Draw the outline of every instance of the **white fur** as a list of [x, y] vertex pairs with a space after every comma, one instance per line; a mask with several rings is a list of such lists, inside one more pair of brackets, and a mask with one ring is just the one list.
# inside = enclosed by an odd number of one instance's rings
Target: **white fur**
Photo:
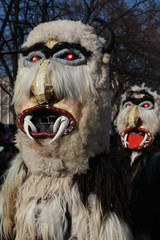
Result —
[[[71, 179], [70, 177], [60, 178], [55, 178], [36, 176], [30, 175], [23, 184], [19, 184], [17, 191], [16, 214], [14, 219], [15, 223], [15, 229], [17, 233], [16, 240], [22, 239], [25, 240], [35, 240], [36, 237], [41, 237], [45, 240], [52, 239], [63, 240], [67, 229], [68, 223], [65, 213], [67, 206], [72, 218], [71, 238], [76, 237], [80, 240], [103, 240], [107, 239], [112, 240], [131, 240], [132, 238], [131, 234], [126, 224], [117, 217], [114, 213], [110, 213], [109, 215], [102, 217], [101, 207], [95, 196], [91, 194], [89, 202], [90, 206], [89, 211], [85, 208], [81, 201], [76, 185], [72, 188], [70, 183]], [[7, 235], [5, 235], [7, 240]], [[6, 203], [5, 201], [4, 208]], [[8, 197], [10, 197], [9, 193]]]
[[139, 151], [132, 151], [131, 160], [130, 165], [132, 166], [135, 161], [136, 158], [141, 155], [141, 152]]
[[133, 239], [132, 235], [128, 226], [116, 216], [116, 214], [112, 213], [114, 214], [110, 214], [109, 218], [106, 221], [106, 218], [103, 224], [102, 223], [102, 228], [98, 239], [101, 240], [111, 239], [112, 240], [129, 240]]
[[15, 104], [16, 108], [16, 110], [20, 111], [22, 106], [22, 103], [25, 103], [29, 101], [30, 95], [30, 90], [32, 83], [33, 82], [36, 75], [39, 69], [40, 65], [40, 63], [36, 63], [35, 65], [30, 68], [23, 67], [17, 76], [14, 93], [13, 102]]
[[89, 72], [89, 68], [85, 65], [75, 66], [71, 66], [63, 65], [59, 63], [52, 60], [52, 64], [50, 64], [49, 72], [48, 74], [52, 80], [56, 96], [60, 99], [64, 98], [78, 101], [78, 102], [82, 103], [86, 102], [87, 98], [92, 95], [95, 96], [96, 92], [94, 86], [91, 76]]
[[13, 238], [14, 214], [15, 216], [15, 203], [17, 196], [17, 192], [19, 187], [23, 182], [26, 176], [25, 172], [23, 168], [24, 165], [22, 161], [21, 155], [19, 154], [12, 162], [12, 164], [6, 175], [5, 183], [3, 185], [0, 194], [0, 233], [1, 239], [3, 235], [5, 239], [10, 239], [10, 237]]

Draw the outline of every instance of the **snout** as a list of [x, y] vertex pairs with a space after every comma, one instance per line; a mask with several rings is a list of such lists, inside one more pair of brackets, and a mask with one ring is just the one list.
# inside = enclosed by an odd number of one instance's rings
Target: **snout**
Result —
[[53, 94], [53, 85], [50, 78], [47, 75], [47, 68], [50, 62], [50, 59], [46, 59], [41, 65], [33, 82], [31, 87], [31, 91], [35, 98], [38, 104], [41, 104], [46, 103], [52, 98]]
[[134, 106], [130, 108], [127, 114], [126, 118], [126, 122], [127, 128], [133, 128], [140, 127], [142, 124], [143, 123], [140, 117], [140, 113], [139, 108], [137, 105], [134, 105]]

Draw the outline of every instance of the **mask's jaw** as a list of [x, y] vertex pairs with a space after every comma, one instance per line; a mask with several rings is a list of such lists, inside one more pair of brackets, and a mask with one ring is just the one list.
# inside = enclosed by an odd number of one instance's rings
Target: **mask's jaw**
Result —
[[42, 138], [46, 137], [48, 138], [52, 138], [52, 140], [48, 143], [50, 144], [54, 142], [59, 139], [59, 138], [72, 132], [75, 127], [76, 127], [77, 123], [75, 119], [72, 114], [67, 111], [66, 110], [55, 107], [49, 104], [47, 104], [41, 105], [39, 104], [35, 106], [25, 110], [21, 112], [18, 116], [18, 125], [21, 130], [31, 139], [38, 138]]
[[141, 150], [151, 145], [154, 139], [154, 137], [150, 132], [143, 128], [139, 127], [135, 128], [129, 128], [125, 130], [121, 133], [121, 141], [124, 148], [139, 150]]

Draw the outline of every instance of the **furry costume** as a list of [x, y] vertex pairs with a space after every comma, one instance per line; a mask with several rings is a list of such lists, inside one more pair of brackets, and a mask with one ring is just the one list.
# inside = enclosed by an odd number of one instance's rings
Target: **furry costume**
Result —
[[1, 239], [32, 240], [47, 240], [51, 239], [58, 240], [66, 239], [91, 240], [128, 240], [132, 238], [131, 233], [126, 221], [128, 221], [125, 197], [119, 174], [115, 164], [108, 159], [106, 154], [101, 154], [108, 149], [110, 121], [110, 100], [108, 84], [108, 68], [109, 56], [113, 43], [109, 44], [95, 34], [93, 28], [80, 22], [69, 21], [65, 20], [45, 23], [39, 25], [30, 33], [26, 42], [22, 47], [17, 78], [15, 87], [14, 102], [18, 120], [19, 130], [16, 136], [17, 146], [20, 152], [13, 161], [11, 166], [7, 173], [0, 195]]
[[136, 236], [138, 240], [141, 235], [144, 239], [155, 240], [160, 239], [160, 231], [158, 226], [159, 224], [160, 208], [159, 204], [160, 200], [160, 179], [159, 175], [160, 171], [160, 117], [159, 113], [160, 107], [160, 96], [158, 91], [158, 87], [155, 83], [149, 83], [137, 84], [131, 84], [123, 95], [121, 101], [120, 110], [117, 121], [117, 127], [121, 137], [123, 148], [118, 154], [122, 154], [124, 156], [120, 161], [121, 166], [128, 190], [128, 194], [130, 198], [131, 211], [133, 216], [135, 237]]

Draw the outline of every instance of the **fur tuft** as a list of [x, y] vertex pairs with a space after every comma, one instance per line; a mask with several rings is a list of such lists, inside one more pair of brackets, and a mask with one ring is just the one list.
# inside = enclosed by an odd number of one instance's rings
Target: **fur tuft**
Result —
[[64, 98], [78, 101], [78, 102], [82, 103], [86, 102], [87, 98], [91, 96], [96, 96], [96, 92], [93, 83], [92, 79], [87, 66], [86, 65], [78, 66], [74, 67], [60, 64], [55, 62], [52, 60], [53, 61], [51, 65], [50, 66], [48, 74], [52, 80], [54, 88], [55, 93], [59, 100]]

